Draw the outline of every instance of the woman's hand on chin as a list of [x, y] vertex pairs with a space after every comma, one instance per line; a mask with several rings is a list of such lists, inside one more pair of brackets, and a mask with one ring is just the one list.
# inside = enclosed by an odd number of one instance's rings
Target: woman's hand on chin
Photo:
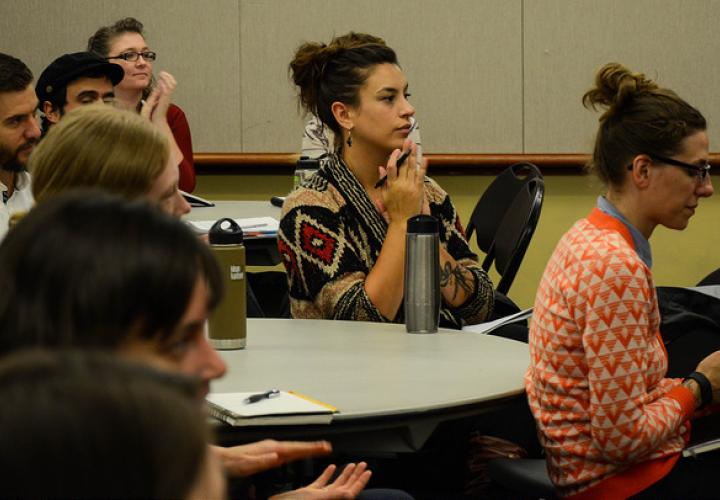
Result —
[[416, 157], [417, 147], [409, 138], [405, 143], [404, 148], [411, 148], [409, 159], [398, 168], [396, 162], [402, 151], [398, 150], [393, 151], [386, 167], [379, 167], [379, 174], [387, 176], [387, 180], [380, 192], [380, 200], [387, 213], [387, 217], [390, 222], [403, 221], [425, 210], [424, 181], [427, 165], [426, 159], [418, 166]]

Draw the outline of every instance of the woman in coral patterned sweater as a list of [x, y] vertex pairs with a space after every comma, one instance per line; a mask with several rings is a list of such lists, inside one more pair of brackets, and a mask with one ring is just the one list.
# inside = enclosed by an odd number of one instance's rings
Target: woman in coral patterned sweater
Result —
[[701, 198], [714, 194], [709, 174], [706, 122], [701, 113], [672, 92], [614, 62], [599, 69], [594, 86], [582, 99], [586, 107], [606, 109], [600, 120], [591, 167], [608, 188], [588, 217], [577, 222], [561, 239], [547, 266], [538, 290], [530, 333], [531, 366], [525, 377], [528, 397], [547, 456], [550, 476], [561, 496], [577, 498], [623, 498], [631, 495], [689, 497], [718, 493], [702, 487], [714, 479], [710, 471], [719, 470], [720, 458], [711, 455], [700, 460], [679, 457], [691, 434], [689, 420], [701, 406], [720, 399], [720, 351], [709, 355], [686, 380], [666, 378], [667, 354], [659, 334], [660, 317], [651, 270], [652, 260], [648, 239], [657, 225], [680, 230], [686, 227]]

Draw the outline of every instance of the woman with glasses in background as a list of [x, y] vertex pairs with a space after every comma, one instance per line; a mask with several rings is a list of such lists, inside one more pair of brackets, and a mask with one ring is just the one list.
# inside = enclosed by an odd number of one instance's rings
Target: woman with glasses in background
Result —
[[720, 456], [711, 454], [698, 460], [680, 457], [690, 438], [690, 420], [707, 404], [720, 401], [720, 351], [708, 355], [686, 379], [667, 378], [668, 355], [659, 332], [660, 317], [651, 268], [650, 236], [658, 225], [679, 230], [686, 228], [701, 199], [714, 194], [709, 174], [706, 121], [702, 114], [673, 92], [615, 62], [603, 66], [596, 75], [595, 86], [583, 96], [586, 108], [604, 108], [590, 166], [607, 188], [589, 215], [575, 224], [561, 239], [547, 265], [537, 293], [530, 333], [531, 364], [526, 376], [527, 394], [547, 457], [550, 476], [561, 496], [578, 498], [679, 497], [695, 498], [714, 493]]
[[163, 131], [169, 139], [173, 161], [178, 165], [180, 177], [179, 184], [180, 189], [187, 192], [193, 192], [196, 182], [193, 157], [191, 133], [185, 114], [178, 106], [172, 103], [172, 95], [177, 83], [171, 74], [163, 71], [159, 73], [156, 82], [153, 76], [153, 65], [157, 54], [149, 49], [144, 37], [144, 25], [133, 17], [120, 20], [109, 26], [100, 27], [88, 41], [87, 50], [95, 53], [123, 67], [125, 75], [122, 81], [114, 87], [116, 103], [121, 108], [135, 110], [140, 113]]

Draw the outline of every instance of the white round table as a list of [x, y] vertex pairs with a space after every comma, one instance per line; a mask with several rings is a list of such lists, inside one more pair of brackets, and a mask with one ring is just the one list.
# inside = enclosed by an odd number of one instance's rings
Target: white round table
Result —
[[446, 420], [476, 415], [519, 397], [524, 392], [523, 377], [529, 363], [528, 345], [499, 337], [442, 329], [438, 334], [406, 334], [405, 325], [339, 321], [266, 319], [248, 319], [247, 349], [232, 351], [220, 351], [228, 366], [228, 374], [221, 380], [213, 383], [212, 392], [261, 391], [272, 388], [296, 391], [337, 407], [339, 411], [329, 426], [294, 426], [254, 429], [223, 426], [219, 429], [222, 440], [247, 441], [258, 437], [301, 438], [332, 437], [337, 449], [338, 438], [344, 438], [344, 449], [372, 451], [413, 451], [419, 449], [438, 424]]

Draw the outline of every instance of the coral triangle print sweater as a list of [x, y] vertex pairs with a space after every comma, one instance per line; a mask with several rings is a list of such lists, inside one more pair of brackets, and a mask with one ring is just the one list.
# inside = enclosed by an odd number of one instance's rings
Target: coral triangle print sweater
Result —
[[672, 469], [689, 437], [689, 419], [694, 410], [694, 396], [679, 380], [664, 378], [667, 368], [667, 355], [659, 333], [660, 316], [651, 271], [636, 253], [631, 235], [624, 223], [596, 208], [588, 217], [577, 222], [561, 239], [547, 265], [537, 293], [530, 333], [531, 366], [526, 375], [526, 387], [529, 401], [547, 457], [550, 476], [560, 495], [581, 498], [623, 498], [643, 490], [660, 479]]

